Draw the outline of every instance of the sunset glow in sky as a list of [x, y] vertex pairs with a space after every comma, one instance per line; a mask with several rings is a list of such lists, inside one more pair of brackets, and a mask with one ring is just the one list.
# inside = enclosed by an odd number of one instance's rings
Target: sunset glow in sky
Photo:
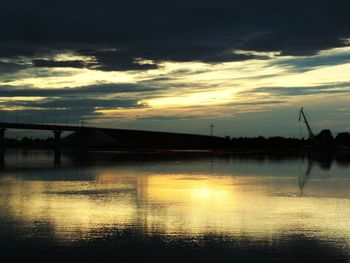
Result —
[[49, 5], [44, 1], [24, 1], [16, 0], [3, 2], [0, 11], [1, 36], [0, 47], [0, 103], [2, 121], [14, 122], [16, 117], [21, 122], [53, 122], [54, 117], [59, 122], [75, 123], [83, 117], [90, 126], [111, 127], [209, 134], [209, 123], [215, 123], [215, 135], [224, 136], [299, 136], [298, 110], [303, 105], [311, 119], [311, 124], [316, 132], [329, 127], [333, 132], [350, 131], [350, 40], [350, 19], [346, 11], [350, 8], [349, 1], [334, 1], [330, 7], [328, 1], [260, 1], [256, 0], [238, 1], [178, 1], [170, 4], [163, 1], [130, 1], [123, 3], [116, 1], [58, 1]]

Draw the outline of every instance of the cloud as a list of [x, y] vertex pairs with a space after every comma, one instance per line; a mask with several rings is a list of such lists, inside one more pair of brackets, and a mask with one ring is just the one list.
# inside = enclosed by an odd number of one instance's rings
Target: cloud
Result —
[[270, 105], [286, 103], [288, 101], [284, 100], [263, 100], [259, 101], [252, 101], [236, 102], [228, 103], [223, 106], [247, 106], [264, 105]]
[[81, 55], [93, 57], [95, 58], [95, 62], [89, 66], [90, 68], [99, 70], [108, 71], [117, 71], [140, 70], [145, 70], [156, 69], [159, 67], [151, 61], [144, 62], [139, 58], [134, 55], [136, 54], [130, 54], [124, 51], [106, 50], [80, 50], [79, 53]]
[[342, 93], [350, 93], [350, 82], [346, 82], [342, 83], [338, 83], [321, 85], [316, 86], [302, 87], [262, 87], [249, 90], [240, 92], [240, 94], [247, 94], [268, 93], [277, 96], [297, 96], [317, 94], [321, 94]]
[[15, 63], [11, 62], [6, 62], [0, 61], [0, 74], [9, 74], [14, 73], [20, 70], [26, 69], [28, 66]]
[[[343, 93], [338, 98], [349, 91], [348, 83], [330, 83], [334, 81], [347, 81], [348, 64], [340, 67], [322, 68], [350, 62], [348, 47], [350, 36], [349, 1], [336, 0], [331, 3], [327, 0], [312, 1], [298, 0], [219, 0], [215, 1], [203, 0], [154, 1], [136, 0], [124, 1], [102, 0], [63, 0], [50, 2], [31, 0], [3, 0], [0, 9], [0, 98], [7, 107], [24, 114], [40, 115], [46, 113], [50, 115], [89, 116], [102, 117], [95, 112], [96, 108], [106, 109], [105, 120], [99, 119], [100, 123], [116, 122], [107, 109], [122, 109], [117, 115], [118, 120], [135, 116], [134, 120], [152, 116], [165, 119], [173, 113], [174, 126], [178, 126], [184, 116], [208, 116], [219, 120], [236, 112], [251, 112], [270, 107], [282, 109], [295, 102], [298, 95]], [[297, 99], [313, 100], [312, 95]], [[319, 71], [300, 73], [322, 67]], [[144, 108], [143, 100], [149, 103], [149, 108]]]
[[16, 101], [2, 102], [2, 105], [7, 106], [5, 105], [14, 106], [22, 106], [31, 108], [52, 109], [93, 109], [97, 108], [102, 109], [119, 108], [144, 107], [145, 105], [138, 103], [138, 101], [134, 99], [100, 99], [78, 98], [50, 98], [46, 99], [33, 101], [18, 100]]
[[339, 48], [334, 50], [321, 52], [320, 54], [314, 55], [312, 56], [281, 58], [270, 61], [269, 65], [272, 66], [279, 65], [277, 66], [282, 66], [287, 68], [291, 71], [299, 72], [303, 72], [311, 70], [322, 67], [338, 65], [348, 63], [350, 62], [350, 48]]
[[141, 85], [133, 84], [114, 84], [111, 83], [107, 84], [98, 84], [73, 88], [65, 87], [67, 88], [51, 89], [43, 88], [41, 89], [29, 87], [20, 87], [5, 85], [0, 85], [0, 97], [44, 97], [67, 96], [99, 96], [116, 95], [126, 93], [135, 93], [142, 92], [146, 93], [158, 90], [160, 88]]
[[96, 117], [100, 114], [96, 110], [121, 109], [127, 109], [144, 108], [148, 106], [143, 102], [141, 102], [143, 97], [150, 92], [154, 92], [157, 88], [133, 84], [98, 84], [74, 88], [50, 89], [40, 89], [28, 87], [19, 87], [4, 85], [0, 85], [0, 96], [2, 112], [6, 112], [10, 122], [14, 120], [16, 114], [28, 116], [32, 115], [32, 121], [41, 121], [39, 117], [43, 115], [50, 116], [66, 116], [79, 118], [92, 116]]
[[67, 61], [58, 61], [43, 59], [36, 59], [32, 60], [34, 67], [64, 67], [79, 68], [83, 68], [86, 66], [84, 61], [75, 60]]
[[[143, 70], [157, 69], [159, 61], [200, 61], [208, 63], [219, 63], [229, 61], [240, 61], [250, 59], [263, 59], [264, 56], [234, 53], [238, 50], [246, 50], [263, 52], [270, 51], [278, 51], [282, 55], [304, 56], [317, 54], [319, 51], [348, 45], [346, 39], [350, 37], [350, 22], [347, 11], [350, 7], [350, 1], [334, 1], [330, 4], [327, 0], [312, 1], [290, 0], [285, 1], [275, 0], [266, 1], [254, 0], [222, 0], [214, 1], [180, 0], [170, 4], [162, 1], [151, 1], [133, 0], [125, 2], [106, 0], [97, 3], [92, 0], [79, 0], [73, 1], [63, 0], [58, 3], [45, 4], [32, 0], [4, 0], [0, 12], [1, 35], [0, 40], [0, 57], [12, 57], [23, 56], [32, 57], [68, 50], [83, 54], [88, 53], [96, 58], [95, 69], [110, 71]], [[42, 63], [51, 67], [74, 66], [79, 67], [83, 65], [77, 61], [66, 64], [62, 62], [36, 61], [37, 66]], [[149, 60], [149, 63], [139, 63], [143, 60]]]
[[148, 106], [142, 103], [141, 103], [136, 99], [104, 99], [82, 98], [65, 98], [63, 97], [59, 98], [47, 98], [39, 100], [30, 101], [26, 100], [7, 101], [1, 103], [3, 108], [3, 109], [10, 108], [17, 108], [16, 112], [9, 110], [3, 110], [6, 114], [6, 121], [15, 121], [16, 115], [22, 118], [30, 116], [32, 122], [42, 122], [43, 115], [48, 118], [53, 117], [62, 119], [63, 118], [96, 118], [100, 114], [96, 111], [99, 110], [114, 109], [143, 108]]

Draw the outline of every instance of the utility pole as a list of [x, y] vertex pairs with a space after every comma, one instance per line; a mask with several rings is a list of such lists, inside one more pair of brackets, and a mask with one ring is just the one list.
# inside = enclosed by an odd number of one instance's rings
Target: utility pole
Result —
[[213, 123], [211, 123], [209, 127], [210, 127], [210, 135], [213, 136], [213, 132], [214, 128], [215, 127]]

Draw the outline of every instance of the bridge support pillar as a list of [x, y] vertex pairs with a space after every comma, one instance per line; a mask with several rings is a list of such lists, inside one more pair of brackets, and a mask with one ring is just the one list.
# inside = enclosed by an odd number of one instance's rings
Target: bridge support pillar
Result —
[[3, 147], [5, 144], [5, 133], [6, 129], [4, 128], [0, 128], [0, 147]]
[[53, 131], [54, 135], [54, 140], [55, 146], [60, 146], [61, 140], [61, 135], [62, 131], [60, 130], [55, 130]]
[[56, 165], [60, 165], [61, 163], [61, 150], [59, 148], [55, 148], [57, 149], [54, 149], [54, 164]]

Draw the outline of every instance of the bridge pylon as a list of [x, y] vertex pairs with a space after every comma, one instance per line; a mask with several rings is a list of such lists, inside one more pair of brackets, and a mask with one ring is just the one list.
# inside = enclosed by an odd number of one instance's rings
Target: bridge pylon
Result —
[[5, 133], [6, 129], [4, 128], [0, 128], [0, 145], [2, 148], [5, 144]]
[[55, 130], [53, 131], [54, 135], [54, 142], [55, 146], [60, 146], [61, 142], [61, 136], [62, 130]]

